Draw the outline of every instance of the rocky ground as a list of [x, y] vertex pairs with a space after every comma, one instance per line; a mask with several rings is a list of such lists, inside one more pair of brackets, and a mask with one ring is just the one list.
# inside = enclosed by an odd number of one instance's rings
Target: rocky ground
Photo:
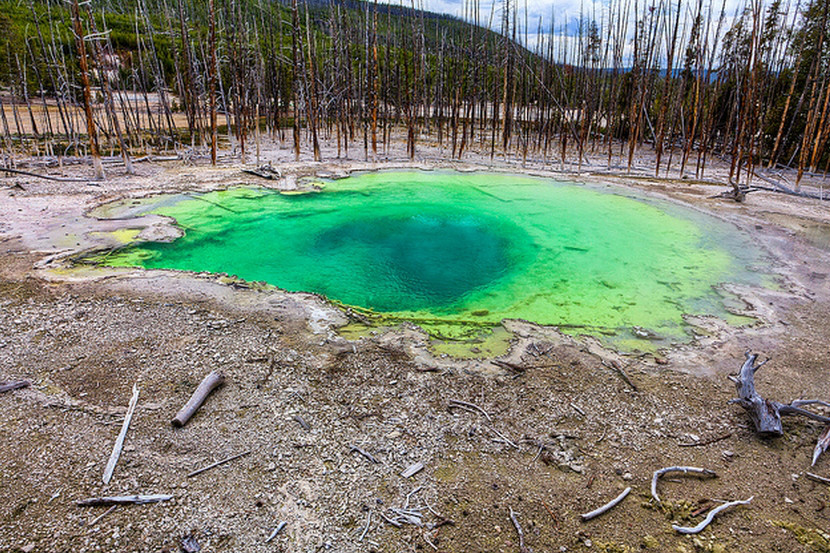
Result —
[[[109, 180], [99, 185], [20, 178], [2, 180], [0, 205], [0, 380], [29, 379], [32, 387], [0, 394], [0, 551], [180, 551], [183, 538], [192, 537], [204, 551], [378, 551], [519, 552], [522, 544], [509, 512], [522, 529], [524, 546], [531, 551], [830, 551], [828, 487], [805, 477], [807, 471], [830, 477], [830, 455], [810, 469], [810, 458], [822, 425], [802, 418], [785, 420], [784, 437], [759, 440], [741, 407], [728, 404], [736, 390], [725, 376], [738, 370], [747, 347], [773, 359], [756, 375], [760, 393], [775, 399], [828, 398], [830, 219], [826, 202], [754, 191], [743, 205], [707, 198], [721, 189], [703, 182], [603, 176], [713, 213], [752, 233], [766, 250], [778, 284], [773, 290], [736, 290], [758, 323], [735, 330], [707, 317], [695, 319], [696, 340], [653, 355], [625, 355], [603, 348], [593, 338], [574, 338], [518, 321], [504, 323], [515, 337], [506, 361], [524, 370], [512, 370], [489, 359], [459, 360], [430, 354], [426, 337], [410, 326], [348, 342], [335, 333], [348, 317], [315, 296], [256, 289], [212, 275], [71, 268], [65, 258], [83, 249], [113, 246], [119, 223], [84, 216], [103, 202], [161, 192], [203, 190], [255, 181], [230, 164], [220, 167], [139, 163], [139, 176], [128, 177], [111, 167]], [[272, 184], [291, 188], [301, 175], [408, 163], [368, 164], [349, 160], [322, 164], [284, 162], [287, 152], [276, 147], [265, 156], [281, 166], [286, 179]], [[184, 428], [174, 429], [169, 422], [205, 374], [220, 369], [227, 379]], [[134, 494], [172, 494], [170, 502], [119, 507], [97, 520], [107, 507], [78, 507], [75, 502], [92, 496]], [[140, 390], [139, 403], [111, 484], [100, 481], [136, 382]], [[718, 478], [668, 477], [660, 483], [661, 504], [650, 498], [652, 471], [672, 464], [714, 469]], [[753, 498], [750, 505], [724, 512], [697, 537], [680, 536], [671, 523], [693, 526], [721, 501]], [[578, 516], [609, 501], [629, 485], [633, 491], [616, 509], [587, 523]], [[248, 455], [188, 479], [191, 470], [248, 450]], [[439, 151], [427, 150], [417, 165], [444, 166]], [[406, 504], [412, 524], [391, 525]], [[82, 177], [87, 169], [72, 167], [50, 173]], [[407, 479], [400, 472], [419, 461], [425, 468]], [[483, 411], [453, 407], [453, 400], [475, 404]], [[265, 540], [283, 520], [287, 525], [269, 544]], [[460, 169], [480, 168], [486, 159], [474, 159]], [[622, 366], [634, 388], [611, 368]], [[531, 166], [526, 171], [549, 173], [552, 167]]]

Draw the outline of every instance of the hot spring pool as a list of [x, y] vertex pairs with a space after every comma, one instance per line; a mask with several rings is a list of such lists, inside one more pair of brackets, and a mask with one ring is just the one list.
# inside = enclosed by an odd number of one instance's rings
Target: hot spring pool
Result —
[[761, 279], [751, 268], [761, 260], [761, 252], [736, 228], [697, 211], [617, 189], [505, 174], [407, 171], [366, 173], [329, 183], [322, 191], [288, 195], [264, 189], [242, 187], [198, 196], [177, 196], [155, 203], [152, 212], [175, 218], [186, 235], [171, 243], [140, 243], [98, 259], [108, 265], [230, 273], [248, 281], [263, 281], [289, 291], [315, 292], [342, 303], [369, 309], [385, 316], [453, 326], [496, 324], [504, 318], [523, 319], [573, 332], [595, 334], [620, 343], [648, 334], [659, 345], [689, 338], [682, 314], [707, 314], [729, 319], [725, 294], [718, 287], [724, 282], [758, 285]]

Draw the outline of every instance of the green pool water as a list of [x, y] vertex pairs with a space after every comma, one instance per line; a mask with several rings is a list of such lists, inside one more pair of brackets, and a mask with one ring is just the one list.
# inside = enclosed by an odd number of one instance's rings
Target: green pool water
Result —
[[736, 229], [712, 217], [676, 205], [607, 188], [503, 174], [439, 172], [375, 172], [327, 183], [323, 191], [289, 195], [253, 188], [238, 188], [196, 196], [181, 196], [156, 202], [151, 211], [175, 218], [186, 235], [172, 243], [141, 243], [99, 259], [109, 265], [228, 273], [250, 281], [264, 281], [286, 290], [315, 292], [346, 304], [366, 308], [392, 319], [402, 318], [442, 327], [441, 333], [452, 335], [456, 329], [495, 324], [505, 318], [519, 318], [573, 332], [598, 334], [621, 344], [633, 344], [647, 330], [653, 343], [664, 344], [689, 338], [683, 313], [710, 314], [730, 319], [719, 283], [761, 284], [751, 269], [762, 254]]

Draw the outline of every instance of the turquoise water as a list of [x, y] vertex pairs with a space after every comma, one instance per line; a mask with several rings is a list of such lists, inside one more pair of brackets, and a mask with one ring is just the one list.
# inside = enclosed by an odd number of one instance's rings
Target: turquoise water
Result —
[[421, 320], [492, 324], [509, 317], [628, 340], [636, 326], [649, 330], [660, 344], [688, 338], [683, 313], [708, 314], [729, 318], [716, 285], [725, 282], [759, 284], [759, 278], [748, 268], [759, 261], [761, 253], [736, 229], [714, 218], [669, 203], [618, 194], [611, 190], [537, 178], [499, 174], [440, 172], [378, 172], [359, 175], [330, 183], [320, 192], [286, 195], [262, 189], [238, 188], [160, 204], [152, 211], [174, 217], [186, 235], [172, 243], [143, 243], [108, 256], [106, 264], [229, 273], [250, 281], [264, 281], [287, 290], [316, 292], [338, 301], [393, 316]]

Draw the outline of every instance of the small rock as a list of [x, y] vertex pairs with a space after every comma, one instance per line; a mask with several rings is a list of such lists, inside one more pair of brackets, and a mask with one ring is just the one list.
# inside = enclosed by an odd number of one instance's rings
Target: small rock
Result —
[[631, 473], [627, 472], [621, 477], [626, 481], [629, 481], [633, 479], [633, 475]]

